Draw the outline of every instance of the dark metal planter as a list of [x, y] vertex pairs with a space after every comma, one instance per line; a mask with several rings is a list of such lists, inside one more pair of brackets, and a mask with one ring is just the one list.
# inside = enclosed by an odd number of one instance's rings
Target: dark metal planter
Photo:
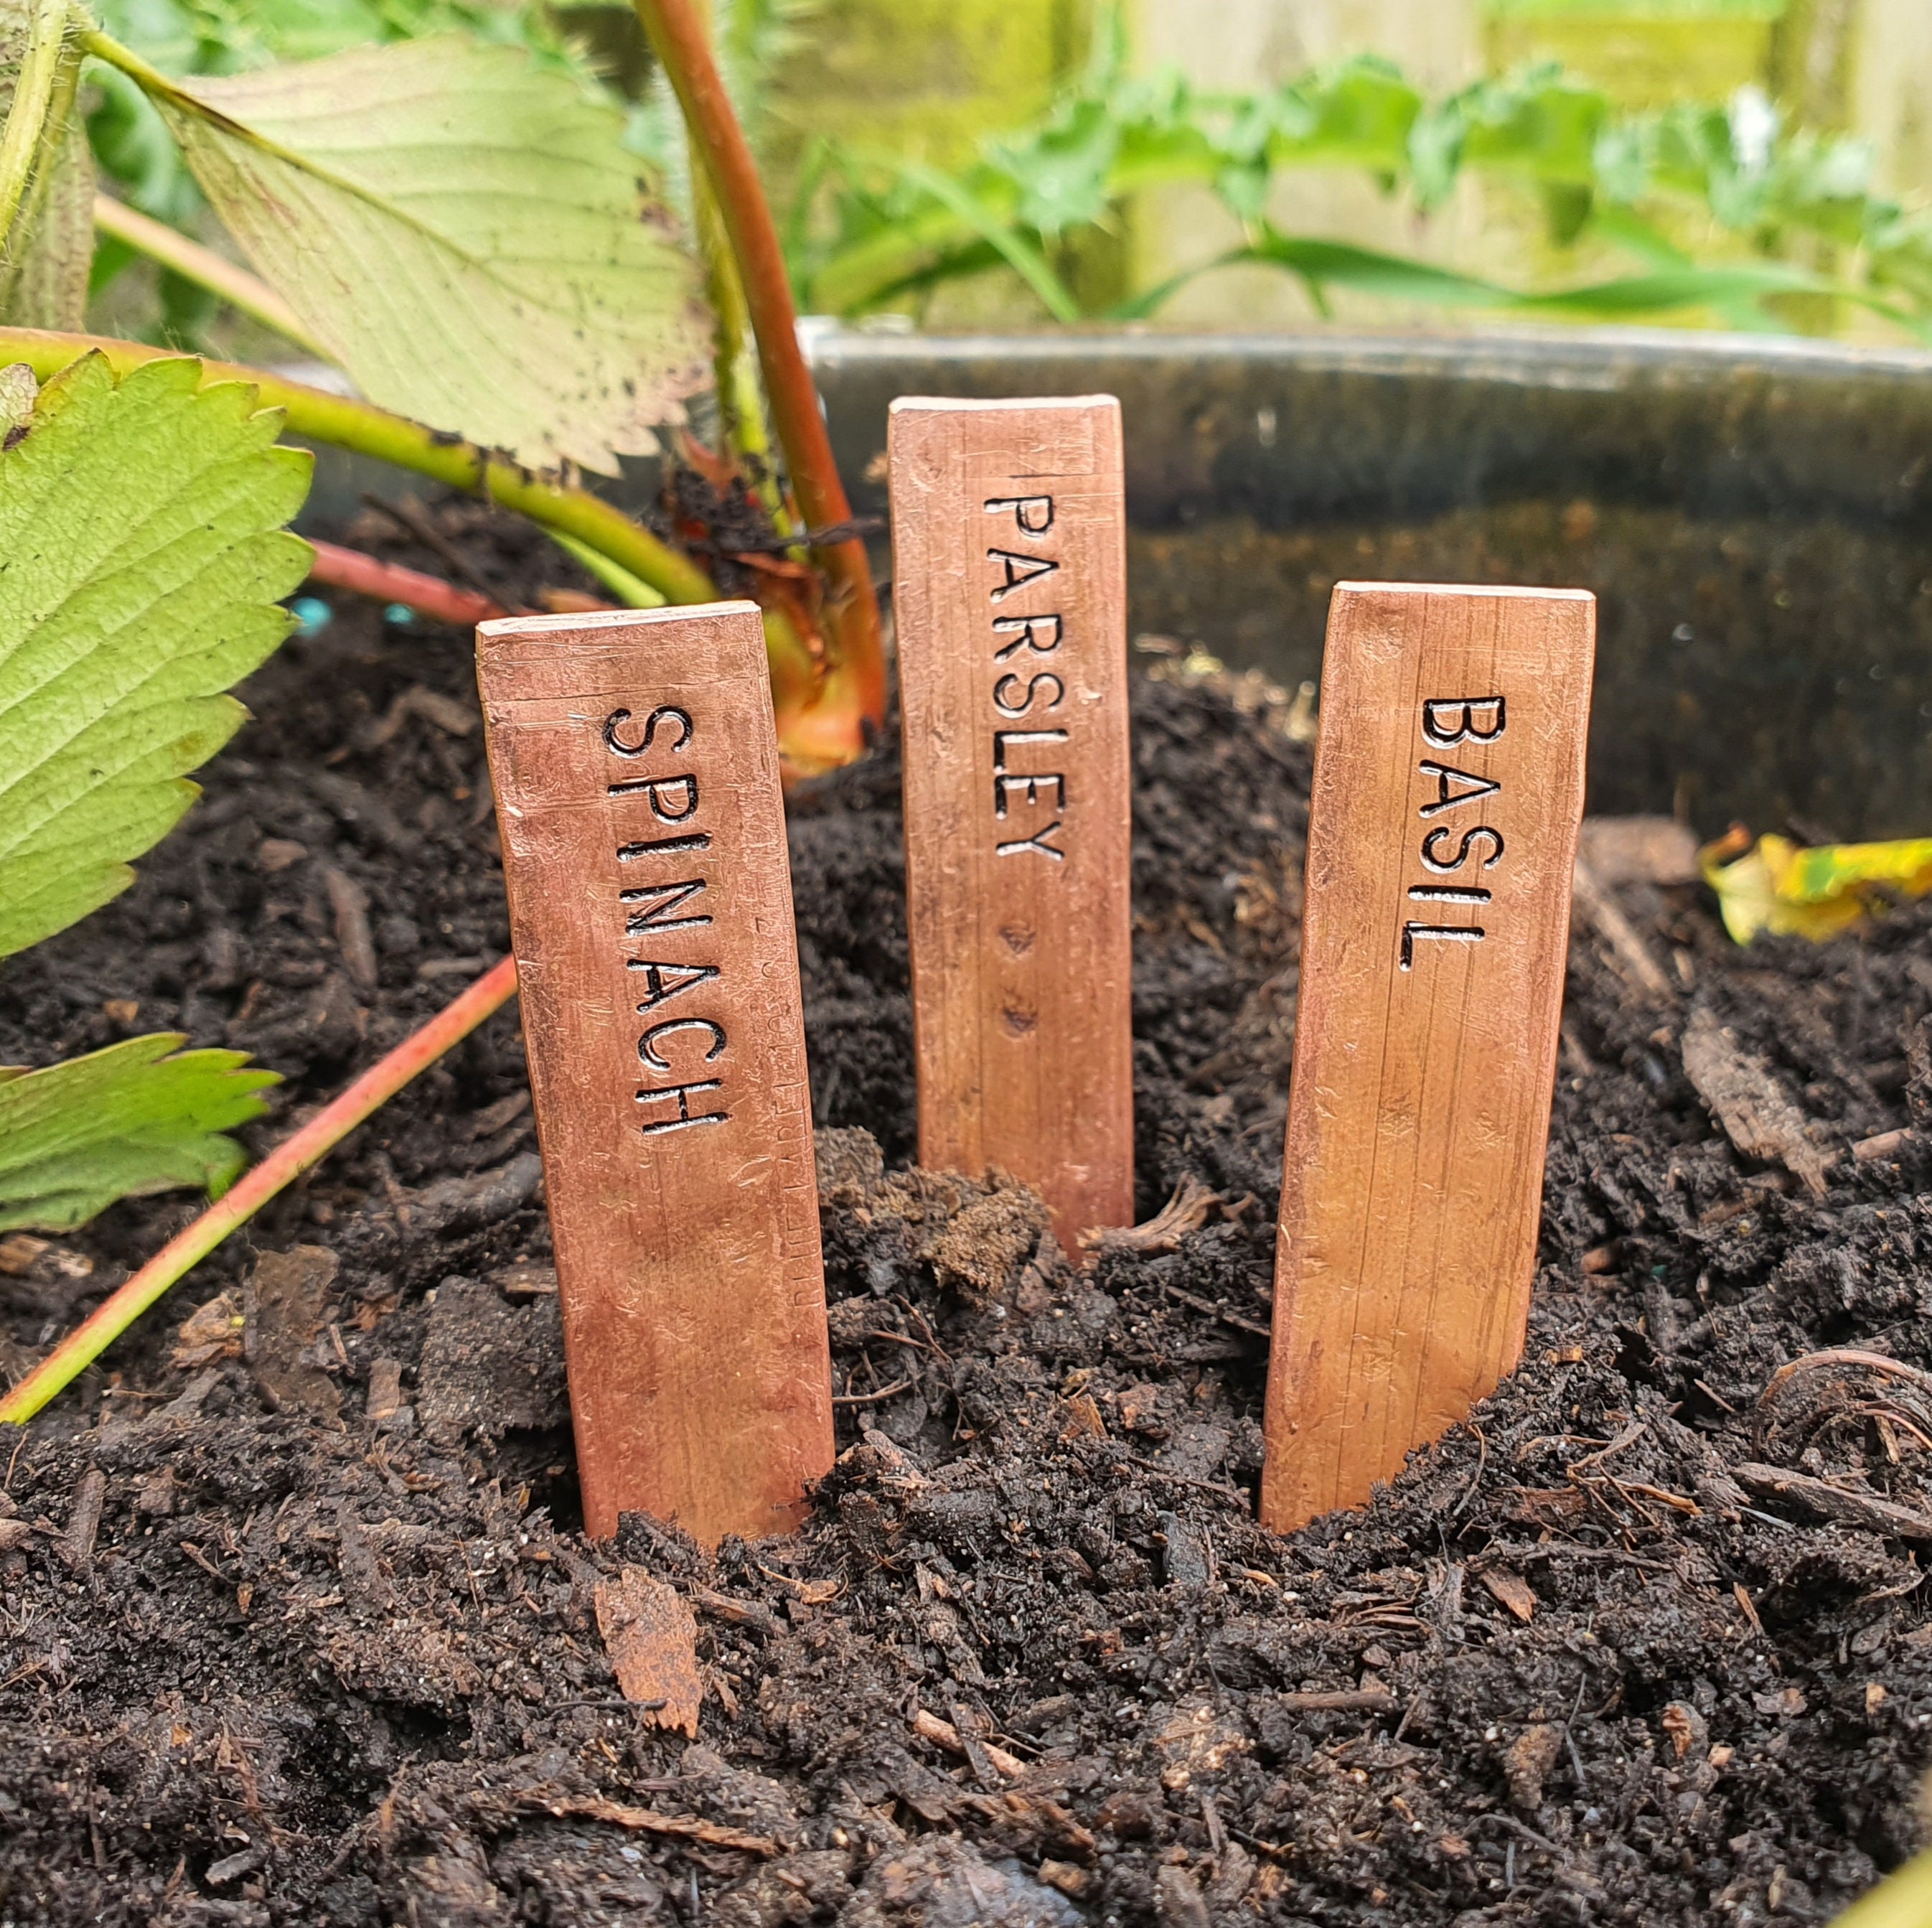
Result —
[[996, 395], [1110, 391], [1122, 398], [1126, 430], [1132, 620], [1292, 683], [1316, 675], [1329, 590], [1336, 579], [1375, 578], [1581, 585], [1601, 598], [1590, 807], [1599, 810], [1687, 809], [1703, 830], [1739, 817], [1762, 829], [1792, 815], [1834, 837], [1932, 833], [1932, 356], [1744, 338], [1612, 332], [1470, 338], [1113, 336], [962, 340], [834, 334], [813, 347], [842, 465], [871, 510], [883, 509], [883, 487], [858, 480], [884, 444], [886, 407], [898, 393]]
[[[1258, 666], [1288, 685], [1317, 675], [1328, 592], [1336, 579], [1374, 578], [1580, 585], [1601, 598], [1590, 807], [1600, 811], [1684, 809], [1706, 832], [1738, 817], [1762, 830], [1789, 819], [1833, 837], [1932, 833], [1932, 356], [1752, 338], [1628, 332], [1448, 338], [1096, 335], [955, 338], [814, 332], [810, 342], [840, 461], [860, 510], [883, 514], [886, 493], [875, 466], [894, 396], [1114, 392], [1126, 413], [1132, 624], [1202, 645], [1235, 666]], [[317, 515], [341, 512], [360, 488], [411, 485], [331, 456], [318, 479]], [[651, 486], [642, 474], [621, 493], [640, 503]]]

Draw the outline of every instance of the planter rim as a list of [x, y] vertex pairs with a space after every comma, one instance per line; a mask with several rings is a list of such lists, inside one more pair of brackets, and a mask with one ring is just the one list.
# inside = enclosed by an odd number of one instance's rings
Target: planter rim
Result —
[[1647, 379], [1720, 380], [1746, 372], [1804, 379], [1932, 379], [1932, 350], [1841, 343], [1808, 338], [1649, 328], [1604, 328], [1558, 332], [1502, 329], [1467, 334], [1402, 332], [1162, 333], [1137, 329], [934, 335], [876, 332], [808, 317], [801, 324], [812, 362], [823, 369], [989, 361], [1067, 365], [1112, 359], [1148, 364], [1212, 361], [1288, 366], [1312, 371], [1448, 375], [1533, 383], [1611, 388]]

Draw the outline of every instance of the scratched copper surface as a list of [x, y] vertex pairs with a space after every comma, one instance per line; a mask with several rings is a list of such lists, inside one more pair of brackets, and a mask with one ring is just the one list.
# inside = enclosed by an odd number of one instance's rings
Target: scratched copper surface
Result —
[[1110, 396], [997, 404], [906, 398], [893, 404], [890, 432], [897, 629], [904, 737], [904, 815], [922, 1163], [938, 1169], [1006, 1169], [1040, 1191], [1066, 1245], [1087, 1228], [1131, 1222], [1132, 1204], [1129, 753], [1120, 413]]
[[760, 619], [754, 605], [504, 620], [478, 627], [478, 671], [502, 835], [522, 1013], [556, 1257], [585, 1516], [592, 1534], [609, 1535], [624, 1509], [676, 1521], [703, 1542], [786, 1530], [832, 1458], [830, 1369], [802, 1020], [784, 825]]
[[1582, 592], [1342, 583], [1331, 604], [1308, 847], [1303, 953], [1280, 1227], [1262, 1515], [1278, 1530], [1367, 1497], [1372, 1483], [1398, 1472], [1407, 1452], [1461, 1419], [1520, 1358], [1533, 1272], [1558, 1029], [1594, 650], [1594, 599]]

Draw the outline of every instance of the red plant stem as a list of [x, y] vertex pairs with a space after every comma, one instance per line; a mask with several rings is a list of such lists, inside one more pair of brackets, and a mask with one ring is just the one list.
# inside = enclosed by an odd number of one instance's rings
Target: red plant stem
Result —
[[[808, 527], [830, 527], [850, 520], [850, 508], [836, 468], [817, 390], [798, 342], [796, 313], [779, 238], [752, 152], [716, 65], [699, 9], [689, 0], [634, 0], [638, 17], [675, 90], [723, 216], [749, 309], [768, 404], [800, 509]], [[814, 551], [830, 587], [832, 626], [838, 647], [829, 669], [846, 672], [830, 680], [848, 686], [863, 716], [877, 725], [884, 716], [885, 677], [878, 611], [864, 544], [855, 538]]]
[[508, 611], [484, 595], [458, 587], [439, 578], [327, 542], [310, 539], [314, 557], [308, 581], [348, 590], [380, 601], [399, 602], [433, 620], [464, 627], [506, 615]]
[[0, 1401], [0, 1423], [23, 1423], [40, 1410], [193, 1267], [294, 1180], [305, 1173], [385, 1102], [508, 1001], [518, 989], [514, 959], [506, 956], [280, 1145], [120, 1287]]

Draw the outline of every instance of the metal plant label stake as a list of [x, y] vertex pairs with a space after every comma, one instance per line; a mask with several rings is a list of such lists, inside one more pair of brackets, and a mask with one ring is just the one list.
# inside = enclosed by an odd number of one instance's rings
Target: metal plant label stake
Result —
[[996, 1166], [1031, 1184], [1047, 1201], [1064, 1244], [1089, 1228], [1131, 1223], [1133, 1203], [1130, 969], [1130, 782], [1120, 422], [1118, 401], [1106, 396], [1006, 402], [904, 398], [893, 404], [890, 431], [897, 632], [904, 743], [904, 794], [921, 1163], [979, 1175]]
[[785, 1532], [801, 1517], [806, 1486], [832, 1463], [830, 1371], [802, 1008], [784, 824], [761, 620], [754, 605], [497, 620], [478, 627], [478, 670], [502, 838], [522, 1011], [556, 1259], [586, 1522], [592, 1536], [609, 1536], [627, 1509], [676, 1522], [703, 1542]]
[[1398, 1473], [1407, 1453], [1462, 1420], [1520, 1359], [1533, 1273], [1563, 987], [1573, 867], [1582, 808], [1594, 627], [1594, 599], [1582, 592], [1341, 583], [1330, 604], [1308, 848], [1302, 960], [1279, 1236], [1262, 1494], [1263, 1521], [1282, 1532], [1369, 1497], [1372, 1483]]

